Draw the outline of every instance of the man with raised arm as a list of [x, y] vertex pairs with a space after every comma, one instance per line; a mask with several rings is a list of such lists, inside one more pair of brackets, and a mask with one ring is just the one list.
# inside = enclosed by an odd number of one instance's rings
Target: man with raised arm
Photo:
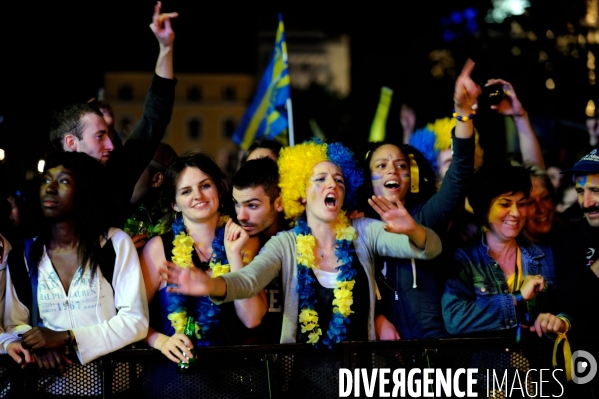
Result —
[[153, 155], [164, 135], [171, 118], [176, 80], [173, 74], [173, 44], [175, 35], [171, 25], [171, 19], [177, 17], [177, 13], [161, 13], [161, 3], [159, 0], [154, 8], [153, 18], [150, 27], [159, 43], [159, 53], [152, 82], [147, 94], [141, 119], [137, 123], [134, 131], [122, 148], [116, 151], [108, 135], [108, 128], [99, 110], [88, 103], [70, 105], [54, 113], [51, 123], [50, 139], [57, 151], [69, 151], [84, 152], [105, 164], [113, 177], [113, 198], [117, 205], [114, 217], [113, 225], [122, 227], [129, 202], [136, 183], [152, 159]]

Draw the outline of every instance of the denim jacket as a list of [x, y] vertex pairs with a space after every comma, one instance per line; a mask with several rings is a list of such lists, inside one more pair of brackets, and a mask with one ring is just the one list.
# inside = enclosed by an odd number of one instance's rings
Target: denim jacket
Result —
[[[442, 300], [442, 310], [447, 330], [451, 334], [465, 334], [506, 330], [516, 328], [518, 324], [516, 309], [503, 272], [498, 263], [491, 257], [483, 234], [476, 240], [477, 244], [456, 250], [454, 257], [458, 274], [447, 281]], [[547, 254], [521, 234], [515, 239], [521, 251], [523, 276], [532, 275], [540, 275], [544, 277], [546, 286], [544, 290], [536, 295], [535, 299], [527, 302], [527, 307], [533, 323], [540, 310], [554, 313], [553, 302], [556, 290], [556, 279], [551, 250]]]

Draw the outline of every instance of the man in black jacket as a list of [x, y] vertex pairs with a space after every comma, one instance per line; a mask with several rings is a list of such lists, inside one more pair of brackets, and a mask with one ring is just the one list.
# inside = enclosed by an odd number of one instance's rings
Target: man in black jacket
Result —
[[[573, 175], [578, 198], [578, 203], [584, 215], [583, 219], [575, 223], [571, 232], [575, 242], [582, 246], [586, 259], [586, 267], [580, 269], [581, 277], [576, 282], [580, 285], [576, 288], [586, 294], [594, 294], [599, 301], [599, 150], [595, 149], [582, 158], [571, 168], [561, 173]], [[584, 308], [584, 304], [578, 302], [577, 306]], [[592, 319], [594, 324], [594, 317]]]
[[84, 152], [105, 164], [109, 171], [113, 185], [113, 197], [116, 203], [113, 225], [117, 227], [123, 226], [130, 199], [137, 181], [152, 159], [153, 155], [164, 135], [171, 118], [174, 99], [174, 89], [176, 82], [173, 75], [173, 60], [172, 56], [174, 35], [171, 25], [171, 19], [177, 17], [177, 13], [161, 13], [161, 5], [159, 1], [154, 9], [153, 21], [150, 27], [158, 41], [160, 49], [153, 79], [146, 98], [142, 117], [137, 123], [134, 131], [122, 148], [115, 149], [108, 135], [108, 128], [99, 110], [88, 103], [76, 104], [63, 108], [54, 114], [51, 123], [50, 139], [57, 151], [71, 151]]
[[[599, 150], [595, 149], [583, 157], [571, 168], [561, 173], [575, 176], [574, 180], [578, 203], [584, 215], [582, 219], [572, 224], [567, 232], [570, 238], [570, 258], [564, 262], [573, 271], [566, 285], [562, 299], [565, 313], [573, 317], [572, 339], [572, 350], [578, 352], [578, 362], [572, 366], [574, 382], [578, 385], [573, 387], [581, 392], [573, 391], [579, 397], [586, 397], [589, 393], [583, 389], [599, 390], [599, 379], [596, 375], [599, 356], [599, 346], [596, 339], [597, 334], [596, 326], [597, 304], [599, 300]], [[581, 372], [580, 366], [591, 364], [595, 361], [589, 372]], [[582, 353], [579, 349], [585, 350], [591, 353]], [[592, 382], [587, 386], [585, 379]]]

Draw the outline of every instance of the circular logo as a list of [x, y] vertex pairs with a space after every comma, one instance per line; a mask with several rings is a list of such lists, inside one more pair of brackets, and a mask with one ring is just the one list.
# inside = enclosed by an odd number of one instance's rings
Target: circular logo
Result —
[[595, 253], [595, 249], [593, 248], [588, 248], [587, 253], [587, 259], [591, 259], [594, 255]]
[[577, 384], [585, 384], [591, 381], [595, 376], [597, 372], [597, 363], [594, 357], [590, 353], [583, 350], [579, 350], [572, 353], [572, 360], [573, 382]]

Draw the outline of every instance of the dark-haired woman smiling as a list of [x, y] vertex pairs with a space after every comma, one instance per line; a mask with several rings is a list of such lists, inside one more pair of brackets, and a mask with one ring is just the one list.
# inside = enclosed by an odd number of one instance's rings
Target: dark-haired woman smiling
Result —
[[[237, 329], [241, 324], [249, 329], [259, 325], [267, 309], [264, 294], [260, 293], [252, 298], [219, 307], [206, 298], [187, 297], [168, 293], [166, 285], [159, 280], [158, 267], [168, 259], [190, 267], [195, 266], [204, 269], [213, 277], [236, 270], [252, 259], [257, 250], [257, 240], [250, 241], [247, 233], [237, 225], [233, 225], [223, 213], [228, 192], [223, 173], [215, 162], [206, 154], [194, 153], [182, 157], [172, 163], [165, 172], [164, 189], [164, 201], [172, 206], [168, 232], [149, 241], [140, 257], [147, 295], [151, 304], [151, 325], [145, 342], [152, 347], [159, 350], [173, 362], [187, 361], [192, 355], [190, 350], [194, 344], [183, 333], [187, 316], [193, 317], [201, 337], [194, 345], [201, 346], [238, 344]], [[224, 248], [228, 244], [229, 234], [242, 236], [226, 254]]]
[[484, 165], [476, 171], [468, 198], [478, 222], [483, 226], [483, 232], [471, 246], [458, 249], [454, 256], [457, 268], [456, 275], [448, 280], [442, 302], [444, 317], [447, 329], [451, 334], [498, 333], [516, 336], [522, 325], [528, 326], [540, 336], [545, 332], [566, 332], [571, 321], [564, 315], [554, 315], [555, 309], [543, 307], [543, 303], [549, 303], [539, 298], [556, 295], [556, 281], [554, 263], [543, 250], [528, 240], [521, 232], [525, 225], [527, 214], [527, 203], [530, 193], [531, 182], [528, 172], [522, 167], [513, 165], [507, 162]]
[[85, 371], [90, 379], [83, 384], [79, 375], [83, 366], [72, 364], [79, 362], [83, 364], [142, 339], [146, 335], [148, 326], [148, 309], [141, 271], [135, 248], [129, 236], [119, 229], [109, 228], [107, 218], [109, 202], [106, 196], [110, 191], [104, 176], [104, 166], [84, 153], [61, 153], [47, 161], [40, 189], [40, 198], [44, 216], [37, 240], [25, 244], [25, 255], [29, 272], [24, 286], [37, 290], [30, 308], [26, 305], [27, 299], [22, 296], [23, 280], [19, 279], [25, 265], [18, 263], [18, 256], [9, 259], [5, 320], [7, 332], [16, 335], [7, 346], [9, 354], [19, 363], [23, 362], [19, 354], [23, 355], [26, 363], [35, 361], [40, 368], [61, 368], [64, 374], [46, 377], [42, 390], [63, 395], [78, 393], [83, 389], [91, 396], [100, 394], [99, 379], [91, 376], [97, 370], [92, 367]]

